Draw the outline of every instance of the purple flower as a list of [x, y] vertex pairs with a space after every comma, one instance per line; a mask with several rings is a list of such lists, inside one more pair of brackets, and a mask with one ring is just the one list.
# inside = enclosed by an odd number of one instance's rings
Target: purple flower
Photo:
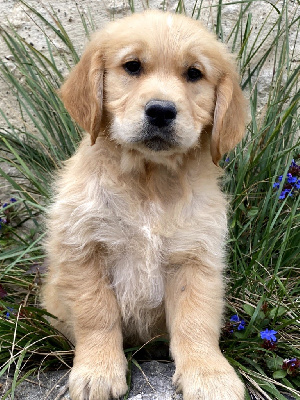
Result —
[[275, 350], [277, 346], [276, 342], [270, 341], [272, 340], [267, 340], [265, 339], [261, 345], [264, 349], [268, 350], [273, 351]]
[[1, 284], [0, 285], [0, 299], [6, 297], [7, 295], [7, 291], [5, 290]]
[[2, 207], [4, 208], [8, 206], [9, 204], [8, 203], [4, 203]]
[[278, 189], [280, 185], [280, 183], [279, 182], [275, 182], [273, 185], [273, 188], [277, 188]]
[[17, 200], [15, 198], [11, 198], [10, 201], [11, 203], [15, 203]]
[[230, 321], [239, 322], [240, 320], [237, 314], [235, 315], [233, 315], [230, 319]]
[[266, 329], [265, 330], [260, 332], [260, 335], [261, 339], [267, 340], [272, 342], [276, 342], [277, 340], [275, 335], [277, 334], [277, 331]]
[[294, 376], [298, 375], [300, 367], [300, 360], [296, 358], [292, 358], [292, 359], [289, 360], [289, 359], [284, 360], [282, 367], [283, 370], [286, 370], [289, 375]]

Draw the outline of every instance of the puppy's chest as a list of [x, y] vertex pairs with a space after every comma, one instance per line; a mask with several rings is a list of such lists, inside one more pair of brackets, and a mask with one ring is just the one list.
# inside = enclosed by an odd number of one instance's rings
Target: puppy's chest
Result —
[[[199, 220], [199, 210], [194, 209], [191, 204], [187, 204], [181, 199], [169, 203], [151, 200], [143, 201], [133, 200], [127, 196], [120, 196], [117, 202], [114, 198], [114, 202], [108, 203], [105, 214], [109, 215], [109, 218], [104, 218], [99, 227], [100, 235], [106, 236], [105, 242], [115, 257], [119, 254], [124, 258], [124, 254], [131, 255], [131, 257], [150, 258], [155, 262], [160, 264], [166, 262], [170, 253], [176, 251], [177, 243], [181, 237], [185, 242], [189, 241], [189, 245], [191, 249], [195, 247], [195, 243], [200, 226], [205, 225], [205, 221]], [[195, 198], [192, 203], [197, 203], [199, 208], [201, 208], [200, 202]]]
[[119, 206], [114, 208], [112, 204], [107, 211], [110, 217], [105, 224], [99, 226], [102, 235], [110, 240], [106, 240], [108, 269], [120, 308], [123, 320], [127, 322], [139, 314], [140, 309], [155, 309], [162, 303], [164, 295], [164, 267], [167, 257], [167, 250], [161, 222], [164, 218], [164, 213], [160, 206], [152, 202], [133, 202], [126, 196], [119, 200]]

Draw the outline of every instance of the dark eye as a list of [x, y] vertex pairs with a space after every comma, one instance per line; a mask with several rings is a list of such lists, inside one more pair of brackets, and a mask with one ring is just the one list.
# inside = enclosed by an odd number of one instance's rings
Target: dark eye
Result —
[[131, 75], [139, 75], [141, 71], [141, 62], [137, 60], [133, 60], [135, 61], [130, 61], [125, 63], [123, 66], [126, 72], [127, 72]]
[[202, 78], [203, 75], [199, 69], [192, 67], [190, 67], [187, 72], [187, 80], [191, 82], [194, 82]]

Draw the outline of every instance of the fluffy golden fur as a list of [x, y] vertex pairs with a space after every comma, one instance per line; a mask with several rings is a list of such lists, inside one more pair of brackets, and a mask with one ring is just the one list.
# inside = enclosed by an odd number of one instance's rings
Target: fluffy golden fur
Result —
[[88, 132], [75, 155], [67, 161], [55, 183], [56, 196], [48, 216], [48, 240], [46, 246], [49, 259], [49, 271], [43, 290], [43, 305], [58, 318], [52, 323], [75, 344], [75, 358], [70, 377], [70, 392], [73, 400], [106, 400], [126, 393], [126, 361], [123, 351], [123, 341], [145, 341], [160, 332], [169, 332], [170, 347], [176, 366], [174, 382], [183, 392], [184, 400], [243, 400], [244, 386], [220, 351], [218, 344], [223, 308], [224, 241], [226, 237], [226, 201], [219, 188], [220, 168], [216, 166], [222, 155], [236, 145], [243, 137], [245, 125], [245, 103], [233, 59], [222, 44], [198, 22], [183, 16], [149, 10], [108, 24], [106, 28], [93, 36], [80, 61], [61, 88], [61, 97], [71, 116]]

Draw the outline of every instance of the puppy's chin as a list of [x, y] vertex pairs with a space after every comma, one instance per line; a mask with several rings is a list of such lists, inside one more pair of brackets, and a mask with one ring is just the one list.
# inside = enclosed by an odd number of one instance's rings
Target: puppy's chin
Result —
[[144, 145], [150, 150], [157, 152], [169, 150], [173, 147], [171, 143], [164, 140], [158, 137], [154, 137], [154, 138], [144, 140], [142, 143]]
[[126, 143], [126, 148], [134, 150], [140, 153], [145, 156], [145, 159], [161, 160], [177, 154], [184, 154], [187, 150], [186, 148], [182, 147], [177, 143], [175, 139], [167, 140], [158, 136], [154, 136], [151, 138], [147, 138], [135, 139]]
[[153, 127], [146, 124], [143, 128], [142, 133], [133, 141], [138, 143], [142, 146], [146, 147], [148, 150], [156, 152], [176, 150], [178, 146], [178, 142], [176, 140], [176, 135], [175, 130], [173, 126], [160, 128]]

